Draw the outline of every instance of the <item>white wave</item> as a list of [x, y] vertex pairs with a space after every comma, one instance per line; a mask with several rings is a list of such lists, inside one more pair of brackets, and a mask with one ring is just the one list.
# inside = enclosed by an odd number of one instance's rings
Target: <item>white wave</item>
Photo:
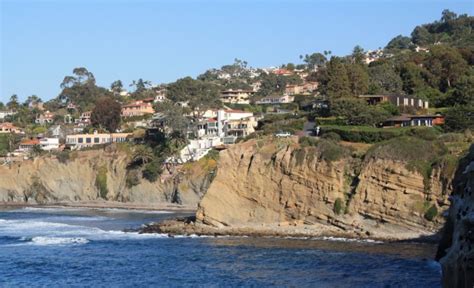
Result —
[[344, 242], [351, 242], [366, 243], [370, 243], [377, 244], [384, 243], [381, 241], [370, 239], [366, 239], [348, 238], [339, 237], [323, 236], [325, 237], [320, 237], [314, 238], [312, 239], [319, 240], [331, 241]]
[[168, 234], [140, 234], [137, 232], [127, 232], [111, 230], [103, 230], [97, 227], [89, 227], [85, 226], [50, 222], [34, 220], [8, 220], [0, 219], [0, 235], [5, 235], [13, 237], [18, 237], [24, 239], [37, 239], [38, 245], [46, 242], [50, 245], [61, 244], [67, 244], [60, 241], [82, 241], [76, 239], [84, 239], [88, 241], [117, 240], [149, 239], [158, 238], [168, 238]]
[[40, 212], [38, 213], [47, 212], [56, 212], [75, 211], [83, 211], [88, 209], [86, 208], [78, 208], [72, 207], [60, 206], [58, 207], [23, 207], [19, 209], [11, 210], [8, 212], [18, 212], [31, 213]]
[[85, 238], [81, 237], [50, 237], [39, 236], [31, 238], [31, 243], [34, 245], [44, 246], [49, 245], [73, 245], [84, 244], [89, 243], [89, 240]]

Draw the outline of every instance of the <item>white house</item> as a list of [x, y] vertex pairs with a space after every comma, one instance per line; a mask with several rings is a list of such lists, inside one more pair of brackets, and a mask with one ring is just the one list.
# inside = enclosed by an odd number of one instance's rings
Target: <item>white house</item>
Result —
[[90, 147], [101, 144], [115, 143], [119, 143], [128, 141], [128, 137], [132, 135], [131, 133], [98, 133], [96, 132], [92, 134], [82, 134], [66, 135], [66, 145], [74, 149], [80, 149], [86, 147]]
[[294, 100], [294, 96], [286, 95], [276, 95], [274, 96], [268, 96], [263, 98], [258, 101], [256, 101], [256, 104], [281, 104], [292, 103]]
[[48, 151], [55, 150], [59, 149], [59, 139], [57, 138], [42, 138], [39, 140], [39, 144], [43, 150]]
[[0, 120], [4, 120], [6, 118], [4, 117], [10, 116], [16, 114], [16, 112], [10, 111], [0, 111]]

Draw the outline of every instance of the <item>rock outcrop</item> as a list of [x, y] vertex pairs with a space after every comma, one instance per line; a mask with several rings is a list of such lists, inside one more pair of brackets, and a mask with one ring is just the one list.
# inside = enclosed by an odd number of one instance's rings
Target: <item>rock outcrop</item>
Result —
[[441, 263], [443, 274], [443, 287], [474, 287], [474, 145], [472, 145], [469, 154], [461, 161], [455, 178], [453, 181], [454, 190], [450, 199], [451, 205], [446, 223], [443, 232], [443, 236], [441, 240], [436, 258]]
[[419, 173], [408, 169], [405, 162], [383, 159], [370, 159], [363, 161], [346, 153], [338, 157], [325, 157], [324, 151], [316, 147], [300, 148], [296, 140], [267, 139], [244, 142], [220, 153], [217, 176], [200, 203], [196, 216], [198, 225], [205, 225], [228, 230], [232, 228], [237, 229], [292, 229], [299, 228], [298, 233], [304, 231], [310, 234], [321, 234], [323, 227], [334, 229], [347, 235], [359, 237], [402, 239], [431, 235], [439, 229], [443, 222], [442, 217], [433, 216], [430, 222], [426, 218], [426, 211], [431, 207], [441, 212], [447, 208], [449, 191], [449, 185], [440, 185], [440, 172], [436, 169], [432, 172], [431, 179], [427, 179]]
[[[141, 178], [136, 185], [127, 184], [129, 158], [126, 153], [114, 149], [71, 152], [72, 158], [65, 163], [61, 163], [57, 158], [46, 156], [5, 166], [0, 166], [0, 202], [40, 204], [68, 203], [102, 201], [110, 201], [148, 205], [160, 203], [172, 203], [181, 204], [188, 207], [195, 207], [208, 187], [213, 176], [208, 169], [200, 169], [199, 162], [184, 168], [164, 182], [159, 180], [152, 182]], [[101, 174], [107, 189], [101, 192], [97, 182]]]

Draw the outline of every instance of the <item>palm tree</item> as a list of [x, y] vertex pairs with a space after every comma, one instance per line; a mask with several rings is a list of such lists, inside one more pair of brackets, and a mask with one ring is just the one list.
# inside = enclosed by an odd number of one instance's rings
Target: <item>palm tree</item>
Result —
[[153, 160], [154, 156], [153, 152], [151, 148], [143, 145], [138, 145], [134, 150], [132, 158], [132, 162], [135, 163], [145, 164]]

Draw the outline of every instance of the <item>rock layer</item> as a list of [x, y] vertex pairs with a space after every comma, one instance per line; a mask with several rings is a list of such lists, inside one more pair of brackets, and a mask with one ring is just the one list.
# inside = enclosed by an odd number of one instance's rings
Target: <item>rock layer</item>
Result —
[[442, 217], [437, 217], [432, 221], [425, 220], [424, 213], [429, 205], [433, 205], [441, 211], [446, 208], [449, 190], [439, 186], [439, 171], [433, 171], [429, 189], [426, 188], [426, 180], [421, 174], [409, 170], [404, 163], [391, 160], [372, 159], [362, 162], [349, 155], [333, 161], [327, 161], [316, 147], [300, 148], [295, 139], [290, 141], [275, 139], [271, 141], [253, 140], [236, 145], [220, 154], [217, 176], [200, 203], [196, 216], [197, 222], [214, 227], [259, 229], [271, 227], [303, 227], [307, 232], [314, 228], [320, 229], [321, 225], [336, 227], [343, 233], [359, 237], [402, 239], [432, 234], [442, 225]]
[[[209, 185], [212, 176], [207, 170], [193, 169], [186, 169], [165, 181], [158, 180], [152, 183], [145, 179], [141, 179], [139, 184], [131, 187], [127, 186], [127, 166], [129, 159], [126, 153], [111, 149], [106, 150], [98, 150], [74, 152], [77, 156], [63, 164], [54, 157], [41, 157], [8, 166], [0, 166], [0, 202], [39, 204], [70, 203], [75, 202], [114, 201], [148, 205], [160, 203], [177, 203], [194, 208]], [[101, 171], [105, 172], [107, 192], [100, 194], [96, 180]]]

